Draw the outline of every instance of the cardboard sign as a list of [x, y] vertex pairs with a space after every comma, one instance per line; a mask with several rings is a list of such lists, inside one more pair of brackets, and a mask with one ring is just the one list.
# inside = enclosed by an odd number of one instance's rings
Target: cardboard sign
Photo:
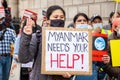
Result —
[[23, 16], [23, 19], [30, 18], [31, 18], [32, 15], [37, 15], [37, 13], [30, 10], [25, 9]]
[[67, 72], [71, 73], [69, 74], [87, 75], [91, 75], [92, 73], [92, 61], [91, 57], [92, 47], [92, 39], [91, 35], [92, 31], [91, 30], [81, 29], [77, 29], [63, 28], [43, 27], [42, 30], [42, 64], [41, 73], [44, 74], [52, 74], [56, 75], [65, 74]]
[[120, 40], [110, 40], [110, 46], [111, 52], [112, 62], [112, 66], [116, 67], [114, 66], [120, 66]]
[[5, 17], [5, 12], [4, 7], [0, 7], [0, 18]]
[[106, 34], [94, 34], [93, 32], [93, 40], [92, 44], [93, 42], [92, 46], [92, 50], [93, 48], [92, 53], [92, 60], [95, 61], [102, 61], [102, 56], [106, 54], [107, 54], [107, 39], [108, 35]]

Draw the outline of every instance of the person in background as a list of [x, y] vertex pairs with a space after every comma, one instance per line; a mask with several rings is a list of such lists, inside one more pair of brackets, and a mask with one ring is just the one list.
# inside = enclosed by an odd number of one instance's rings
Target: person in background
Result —
[[89, 19], [87, 15], [84, 13], [78, 13], [74, 18], [73, 20], [75, 28], [82, 28], [91, 29], [93, 28], [89, 25], [88, 24]]
[[115, 15], [115, 11], [112, 11], [109, 16], [109, 24], [104, 26], [103, 25], [103, 29], [107, 30], [111, 30], [112, 28], [112, 23], [115, 19], [116, 18], [120, 18], [120, 13], [118, 11]]
[[[22, 20], [20, 25], [21, 27], [19, 30], [19, 33], [16, 38], [14, 46], [15, 47], [14, 49], [14, 53], [13, 57], [14, 55], [13, 59], [17, 61], [15, 62], [19, 62], [18, 54], [19, 54], [20, 41], [21, 35], [23, 31], [23, 27], [24, 29], [23, 25], [24, 27], [26, 25], [24, 21], [25, 20]], [[21, 65], [20, 78], [20, 80], [29, 80], [29, 76], [32, 69], [32, 63], [34, 62], [28, 62], [30, 63], [22, 64]], [[29, 66], [28, 67], [28, 65], [29, 65]], [[13, 67], [14, 67], [14, 66], [13, 65]]]
[[[108, 34], [108, 37], [111, 33], [111, 30], [107, 30], [103, 29], [103, 24], [102, 17], [100, 15], [96, 14], [91, 17], [91, 21], [93, 29], [93, 33], [100, 34]], [[97, 62], [97, 64], [96, 64], [98, 67], [98, 80], [102, 80], [107, 79], [107, 75], [104, 71], [102, 67], [104, 66], [104, 63], [102, 62]], [[103, 57], [104, 59], [104, 56]]]
[[112, 27], [112, 32], [113, 30], [112, 34], [108, 37], [108, 51], [109, 55], [104, 55], [103, 61], [105, 65], [106, 64], [103, 69], [104, 69], [105, 72], [109, 75], [110, 79], [111, 80], [117, 80], [115, 79], [120, 80], [118, 79], [117, 79], [120, 73], [120, 66], [118, 67], [112, 67], [111, 56], [110, 44], [110, 40], [120, 40], [120, 18], [116, 18], [113, 22]]
[[97, 14], [96, 14], [92, 16], [91, 19], [91, 24], [94, 30], [93, 33], [98, 33], [102, 34], [100, 33], [104, 34], [108, 34], [108, 37], [111, 33], [111, 30], [107, 30], [103, 29], [103, 22], [101, 16]]
[[5, 10], [5, 17], [1, 17], [0, 20], [0, 80], [8, 80], [9, 76], [10, 69], [11, 67], [11, 63], [12, 55], [10, 54], [11, 50], [11, 44], [15, 44], [14, 43], [16, 36], [15, 31], [13, 31], [13, 30], [9, 28], [10, 24], [10, 20], [8, 19], [10, 15], [10, 13], [7, 6], [7, 1], [6, 0], [2, 0], [0, 3], [1, 3]]
[[[42, 37], [41, 32], [40, 30], [39, 41], [40, 39], [39, 44], [40, 45], [37, 45], [38, 39], [38, 37], [36, 35], [37, 33], [32, 35], [32, 27], [33, 23], [32, 25], [33, 20], [31, 19], [27, 19], [27, 22], [25, 27], [24, 27], [22, 35], [21, 34], [20, 47], [18, 57], [20, 62], [22, 63], [26, 63], [29, 62], [34, 59], [33, 68], [31, 73], [30, 80], [70, 80], [68, 79], [72, 76], [68, 73], [65, 73], [65, 74], [61, 76], [62, 75], [47, 75], [41, 74], [41, 53], [42, 55], [41, 46], [42, 46], [41, 39]], [[65, 12], [60, 6], [54, 5], [52, 6], [50, 6], [47, 10], [46, 16], [47, 20], [47, 22], [48, 26], [55, 27], [64, 27], [65, 21]], [[35, 58], [36, 53], [37, 55]], [[38, 48], [36, 47], [38, 46]]]
[[4, 7], [5, 11], [5, 20], [6, 24], [5, 22], [7, 28], [10, 28], [10, 24], [12, 20], [11, 15], [11, 9], [8, 7], [7, 0], [1, 0], [2, 6]]
[[[87, 29], [92, 29], [92, 27], [88, 25], [89, 18], [88, 17], [85, 13], [78, 13], [78, 15], [77, 13], [73, 19], [74, 24], [75, 28], [79, 28], [84, 29], [82, 28]], [[97, 79], [98, 73], [96, 72], [98, 72], [96, 64], [98, 63], [96, 62], [92, 62], [92, 75], [88, 76], [82, 75], [76, 75], [72, 77], [72, 80], [99, 80]]]

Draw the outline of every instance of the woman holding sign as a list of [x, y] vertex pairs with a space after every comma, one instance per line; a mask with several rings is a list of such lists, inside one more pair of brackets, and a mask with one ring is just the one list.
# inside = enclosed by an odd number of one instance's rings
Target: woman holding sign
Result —
[[[114, 32], [109, 36], [108, 41], [109, 41], [109, 49], [108, 49], [109, 51], [108, 52], [109, 52], [110, 57], [108, 55], [104, 55], [104, 57], [103, 60], [106, 65], [104, 66], [104, 70], [109, 76], [112, 79], [114, 78], [115, 79], [116, 78], [117, 79], [119, 74], [120, 74], [120, 66], [119, 67], [116, 67], [116, 66], [114, 68], [113, 66], [114, 64], [112, 59], [110, 60], [110, 58], [112, 58], [113, 55], [111, 54], [112, 53], [112, 48], [114, 48], [112, 47], [114, 44], [111, 45], [112, 42], [110, 44], [110, 41], [115, 40], [117, 41], [117, 40], [120, 40], [120, 18], [117, 18], [113, 21], [112, 30]], [[118, 50], [115, 51], [120, 51], [118, 47]], [[113, 52], [113, 54], [116, 54], [116, 53]], [[115, 44], [115, 46], [119, 46]], [[119, 56], [118, 54], [120, 53], [117, 53], [117, 55]], [[117, 62], [115, 61], [115, 62]], [[117, 44], [118, 44], [118, 43]], [[112, 61], [111, 60], [112, 60]], [[117, 66], [118, 66], [118, 65]]]
[[[47, 75], [45, 75], [41, 74], [41, 58], [42, 54], [41, 56], [42, 52], [41, 54], [42, 51], [41, 46], [42, 48], [41, 39], [41, 31], [38, 32], [40, 32], [39, 39], [39, 43], [36, 42], [38, 42], [38, 36], [37, 38], [36, 34], [33, 34], [32, 36], [32, 24], [33, 20], [29, 19], [27, 19], [27, 21], [26, 25], [23, 30], [23, 35], [22, 33], [19, 52], [19, 58], [20, 62], [25, 63], [26, 63], [34, 59], [34, 63], [33, 68], [31, 75], [30, 80], [70, 80], [68, 79], [72, 76], [68, 73], [63, 74], [65, 75], [60, 76], [56, 75], [57, 76], [51, 75], [53, 76]], [[47, 22], [48, 26], [57, 27], [64, 27], [65, 19], [65, 11], [59, 6], [56, 5], [54, 6], [49, 7], [46, 14]], [[39, 44], [39, 47], [38, 45]]]

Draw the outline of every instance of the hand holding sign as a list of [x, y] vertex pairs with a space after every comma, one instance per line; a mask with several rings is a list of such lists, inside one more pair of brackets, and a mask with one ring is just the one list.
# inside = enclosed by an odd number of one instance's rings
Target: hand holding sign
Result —
[[70, 78], [72, 75], [70, 73], [67, 72], [61, 76], [65, 77], [63, 78]]
[[110, 61], [110, 56], [108, 55], [103, 55], [102, 59], [104, 64], [108, 64]]
[[34, 21], [33, 20], [28, 18], [27, 21], [26, 25], [23, 30], [23, 32], [29, 35], [30, 34], [32, 34], [32, 28]]

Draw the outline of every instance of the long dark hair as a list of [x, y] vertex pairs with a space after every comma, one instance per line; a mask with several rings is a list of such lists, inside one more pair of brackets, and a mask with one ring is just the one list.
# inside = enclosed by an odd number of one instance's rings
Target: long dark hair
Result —
[[53, 5], [55, 6], [51, 6], [47, 9], [46, 16], [46, 17], [49, 21], [50, 16], [52, 13], [54, 11], [59, 9], [63, 12], [64, 16], [66, 15], [64, 10], [62, 10], [64, 9], [57, 5]]
[[88, 23], [89, 19], [88, 16], [84, 13], [78, 13], [78, 15], [77, 13], [73, 19], [74, 24], [75, 23], [79, 16], [83, 16], [87, 21]]
[[[113, 16], [115, 13], [115, 11], [112, 11], [109, 16], [109, 22], [111, 25], [112, 27], [112, 22], [110, 20]], [[117, 13], [119, 16], [120, 14], [119, 12], [118, 12]]]
[[3, 0], [2, 6], [3, 4], [4, 8], [7, 8], [8, 6], [7, 1], [5, 0]]

